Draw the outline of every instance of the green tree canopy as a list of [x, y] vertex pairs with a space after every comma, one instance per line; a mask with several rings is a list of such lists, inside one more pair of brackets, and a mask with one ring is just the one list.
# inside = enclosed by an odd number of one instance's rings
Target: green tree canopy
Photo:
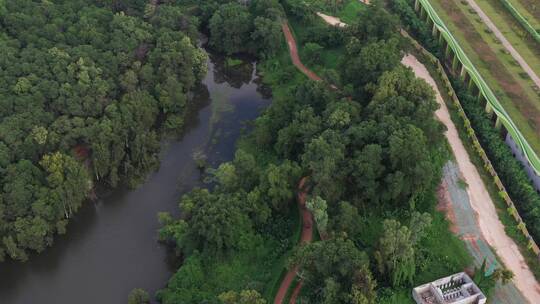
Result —
[[356, 248], [353, 242], [349, 240], [340, 238], [330, 240], [315, 242], [299, 248], [291, 260], [291, 265], [299, 265], [299, 275], [304, 281], [306, 289], [318, 290], [319, 297], [323, 299], [323, 303], [350, 303], [353, 301], [359, 301], [359, 303], [375, 303], [375, 289], [376, 283], [369, 270], [369, 262], [366, 254]]
[[228, 3], [222, 5], [213, 15], [209, 22], [209, 27], [211, 35], [210, 39], [210, 43], [214, 48], [230, 55], [231, 54], [236, 53], [244, 49], [245, 43], [249, 40], [249, 36], [252, 29], [252, 22], [250, 13], [245, 6], [235, 3]]

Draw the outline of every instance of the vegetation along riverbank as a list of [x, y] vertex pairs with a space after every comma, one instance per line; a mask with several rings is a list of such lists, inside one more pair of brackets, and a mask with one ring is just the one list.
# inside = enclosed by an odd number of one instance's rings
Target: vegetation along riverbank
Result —
[[[222, 12], [230, 12], [228, 20], [245, 20], [249, 32], [257, 30], [254, 21], [263, 16], [279, 26], [287, 16], [299, 43], [300, 58], [304, 59], [324, 81], [312, 81], [296, 70], [283, 41], [273, 54], [264, 54], [261, 66], [263, 80], [273, 89], [273, 104], [254, 122], [254, 130], [239, 142], [235, 159], [208, 172], [213, 184], [212, 189], [195, 189], [180, 200], [181, 217], [163, 214], [160, 238], [173, 244], [186, 261], [157, 297], [162, 303], [272, 303], [286, 270], [296, 268], [303, 287], [300, 291], [293, 282], [285, 300], [292, 295], [303, 302], [324, 303], [412, 303], [410, 287], [471, 267], [472, 261], [461, 240], [451, 233], [444, 215], [436, 210], [436, 189], [440, 182], [443, 165], [450, 156], [441, 125], [434, 114], [438, 107], [433, 90], [401, 64], [402, 54], [398, 28], [394, 18], [377, 4], [364, 8], [346, 31], [326, 26], [316, 14], [296, 1], [262, 1], [251, 1], [247, 7], [236, 3], [221, 4], [208, 16], [212, 43], [212, 27], [227, 19]], [[297, 247], [300, 225], [296, 208], [297, 184], [306, 175], [307, 179], [307, 205], [312, 212], [317, 231], [328, 237]], [[250, 51], [252, 35], [234, 31], [241, 28], [227, 23], [228, 34], [247, 39], [224, 50]], [[502, 268], [483, 282], [488, 293]]]

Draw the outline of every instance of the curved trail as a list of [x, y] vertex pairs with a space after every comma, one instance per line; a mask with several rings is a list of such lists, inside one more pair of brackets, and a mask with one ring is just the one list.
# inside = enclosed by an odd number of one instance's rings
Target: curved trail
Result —
[[[307, 178], [305, 177], [300, 180], [298, 187], [299, 192], [297, 196], [298, 206], [301, 214], [300, 214], [302, 221], [302, 232], [299, 244], [306, 244], [312, 242], [313, 230], [313, 221], [312, 216], [306, 205], [307, 191], [306, 193], [305, 185]], [[298, 270], [297, 265], [287, 272], [282, 282], [274, 300], [274, 304], [282, 304], [287, 294], [287, 293], [295, 278]], [[301, 281], [296, 287], [292, 297], [291, 298], [290, 303], [295, 303], [298, 295], [302, 286]]]
[[[313, 230], [313, 220], [312, 215], [306, 206], [306, 201], [307, 193], [305, 189], [305, 185], [307, 177], [301, 179], [298, 188], [299, 192], [297, 198], [302, 220], [302, 230], [300, 244], [306, 244], [312, 242]], [[302, 63], [299, 56], [296, 42], [287, 21], [282, 21], [282, 30], [286, 39], [292, 63], [304, 74], [310, 79], [316, 81], [321, 81], [322, 79]], [[297, 265], [287, 272], [282, 282], [274, 300], [274, 304], [282, 304], [296, 276], [298, 269]], [[296, 286], [291, 296], [289, 303], [294, 304], [304, 284], [300, 281]]]
[[317, 81], [321, 81], [322, 79], [312, 71], [307, 68], [301, 61], [298, 54], [297, 44], [291, 31], [287, 21], [282, 21], [282, 30], [285, 36], [289, 49], [291, 59], [294, 65], [305, 75], [312, 80]]
[[479, 228], [482, 235], [490, 246], [493, 248], [500, 259], [505, 266], [514, 273], [513, 281], [515, 285], [526, 299], [531, 303], [540, 303], [540, 286], [526, 263], [518, 247], [513, 240], [506, 234], [504, 225], [499, 220], [495, 206], [479, 174], [477, 169], [471, 161], [465, 148], [459, 137], [457, 129], [452, 121], [448, 110], [443, 100], [435, 82], [423, 64], [418, 61], [413, 55], [408, 55], [403, 58], [402, 63], [406, 66], [410, 67], [418, 77], [426, 81], [435, 90], [437, 102], [441, 105], [440, 109], [436, 111], [437, 118], [446, 126], [447, 130], [445, 133], [461, 173], [467, 185], [467, 191], [472, 207], [476, 214], [476, 223]]

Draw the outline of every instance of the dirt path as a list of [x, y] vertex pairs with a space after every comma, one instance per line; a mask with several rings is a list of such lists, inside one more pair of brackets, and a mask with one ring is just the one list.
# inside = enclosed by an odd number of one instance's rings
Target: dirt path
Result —
[[[305, 184], [308, 178], [304, 177], [299, 181], [297, 200], [302, 220], [302, 232], [299, 244], [306, 244], [312, 242], [313, 232], [313, 218], [306, 206], [307, 192], [306, 193]], [[297, 265], [287, 272], [282, 282], [274, 300], [274, 304], [282, 304], [287, 294], [287, 293], [295, 278], [298, 270]], [[296, 287], [290, 302], [294, 304], [302, 286], [301, 281]]]
[[289, 304], [295, 304], [297, 303], [297, 299], [303, 286], [303, 282], [301, 281], [300, 281], [295, 288], [292, 293], [290, 299]]
[[501, 42], [504, 47], [519, 64], [523, 70], [527, 73], [534, 83], [540, 88], [540, 78], [528, 64], [525, 60], [506, 38], [504, 35], [491, 20], [483, 11], [474, 0], [465, 0], [478, 14], [484, 23], [494, 34]]
[[[307, 192], [305, 188], [307, 177], [303, 177], [299, 183], [298, 188], [299, 193], [297, 197], [298, 205], [301, 213], [302, 225], [300, 244], [306, 244], [312, 242], [313, 232], [313, 220], [312, 215], [306, 206]], [[312, 71], [307, 68], [300, 60], [296, 42], [288, 24], [285, 20], [282, 24], [282, 30], [285, 36], [289, 49], [291, 59], [293, 64], [305, 75], [312, 80], [317, 81], [321, 81], [322, 79]], [[282, 304], [297, 274], [298, 267], [296, 266], [289, 270], [283, 279], [274, 300], [274, 304]], [[304, 284], [300, 281], [295, 287], [290, 299], [289, 303], [294, 304]]]
[[514, 273], [514, 277], [513, 282], [526, 299], [531, 303], [540, 303], [540, 286], [525, 262], [517, 246], [514, 242], [505, 232], [504, 226], [499, 219], [493, 202], [476, 168], [471, 162], [463, 144], [460, 139], [456, 128], [451, 119], [447, 108], [442, 98], [435, 82], [423, 64], [421, 64], [413, 55], [408, 55], [403, 58], [402, 63], [407, 66], [412, 68], [415, 73], [418, 77], [423, 79], [432, 86], [436, 93], [437, 101], [442, 107], [435, 113], [437, 117], [447, 128], [445, 135], [449, 142], [460, 171], [466, 183], [468, 184], [467, 193], [470, 199], [471, 205], [476, 214], [477, 222], [482, 235], [490, 246], [494, 249], [504, 265]]
[[323, 80], [312, 71], [307, 68], [301, 61], [299, 57], [297, 46], [296, 42], [288, 24], [286, 21], [283, 21], [282, 26], [282, 30], [284, 34], [289, 48], [290, 56], [294, 65], [304, 74], [309, 78], [315, 81], [320, 81]]

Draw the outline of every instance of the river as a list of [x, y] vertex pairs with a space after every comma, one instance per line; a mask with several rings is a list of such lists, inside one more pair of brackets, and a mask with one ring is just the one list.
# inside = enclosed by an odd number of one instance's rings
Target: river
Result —
[[116, 304], [127, 303], [127, 295], [134, 288], [144, 288], [152, 294], [166, 285], [168, 279], [177, 268], [174, 257], [165, 246], [157, 242], [157, 231], [159, 227], [156, 214], [161, 211], [178, 212], [178, 200], [182, 194], [194, 187], [202, 185], [200, 172], [192, 158], [193, 151], [205, 151], [212, 166], [231, 159], [234, 154], [235, 142], [247, 126], [245, 122], [256, 118], [271, 99], [263, 97], [256, 82], [255, 64], [247, 63], [226, 72], [221, 60], [211, 59], [208, 66], [208, 73], [203, 82], [204, 87], [198, 101], [201, 109], [192, 114], [187, 130], [180, 140], [163, 140], [160, 169], [149, 175], [147, 181], [134, 190], [119, 189], [106, 194], [100, 194], [99, 201], [87, 203], [69, 224], [66, 235], [56, 237], [54, 245], [41, 254], [31, 256], [28, 263], [7, 262], [0, 265], [0, 304]]

